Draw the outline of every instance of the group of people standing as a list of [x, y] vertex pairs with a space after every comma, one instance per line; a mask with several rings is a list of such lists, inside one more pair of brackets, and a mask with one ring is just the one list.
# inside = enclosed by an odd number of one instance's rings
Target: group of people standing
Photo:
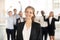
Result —
[[[10, 35], [11, 35], [11, 40], [15, 40], [16, 39], [16, 35], [17, 35], [17, 24], [24, 21], [24, 18], [22, 16], [23, 16], [22, 11], [19, 11], [19, 13], [17, 14], [17, 9], [13, 9], [13, 12], [12, 11], [8, 11], [8, 18], [7, 18], [7, 28], [6, 28], [6, 33], [7, 33], [7, 40], [10, 40]], [[13, 13], [13, 12], [15, 12]], [[18, 22], [17, 22], [18, 21]]]
[[58, 18], [58, 19], [54, 17], [54, 12], [52, 11], [50, 12], [48, 17], [46, 19], [45, 13], [42, 9], [41, 14], [41, 15], [38, 19], [36, 16], [35, 21], [41, 24], [42, 34], [42, 40], [44, 37], [44, 40], [47, 40], [47, 36], [49, 33], [50, 40], [55, 40], [55, 29], [56, 29], [55, 25], [55, 21], [59, 21], [60, 15], [59, 13]]
[[[22, 16], [23, 15], [22, 11], [19, 11], [19, 13], [17, 14], [17, 10], [15, 9], [13, 10], [14, 11], [14, 15], [12, 15], [12, 11], [9, 11], [8, 14], [9, 15], [8, 19], [7, 19], [8, 21], [7, 21], [7, 24], [8, 25], [6, 29], [6, 32], [7, 32], [7, 40], [10, 40], [10, 35], [11, 35], [11, 40], [43, 40], [43, 37], [45, 38], [44, 40], [47, 40], [47, 36], [49, 34], [50, 40], [55, 40], [54, 36], [55, 36], [55, 29], [57, 28], [55, 27], [55, 21], [59, 21], [59, 18], [60, 18], [60, 13], [58, 17], [58, 19], [54, 18], [54, 12], [52, 11], [49, 14], [48, 18], [46, 18], [46, 16], [44, 15], [45, 14], [44, 11], [41, 11], [41, 17], [40, 17], [37, 19], [37, 17], [35, 16], [35, 9], [32, 6], [29, 6], [25, 8], [25, 15], [26, 17], [24, 18]], [[19, 15], [18, 15], [19, 14]], [[36, 19], [37, 19], [37, 20]]]

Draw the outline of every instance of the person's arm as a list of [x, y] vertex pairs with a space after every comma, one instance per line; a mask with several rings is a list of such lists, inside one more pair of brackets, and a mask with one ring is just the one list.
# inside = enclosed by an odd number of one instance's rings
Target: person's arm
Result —
[[20, 1], [18, 1], [20, 6], [20, 11], [22, 11], [22, 5]]
[[57, 20], [55, 17], [54, 19], [55, 21], [59, 21], [60, 17], [59, 15]]
[[8, 14], [8, 10], [9, 12], [12, 7], [11, 5], [6, 11], [7, 15]]
[[45, 22], [46, 21], [48, 20], [49, 19], [44, 17], [46, 16], [43, 16]]
[[60, 17], [59, 15], [59, 19], [60, 21]]

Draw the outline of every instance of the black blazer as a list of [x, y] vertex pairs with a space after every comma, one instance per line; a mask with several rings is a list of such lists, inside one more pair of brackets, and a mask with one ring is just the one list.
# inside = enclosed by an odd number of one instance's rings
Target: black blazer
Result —
[[[21, 20], [19, 17], [17, 20], [16, 18], [16, 26], [18, 26], [17, 23], [18, 25], [21, 21]], [[25, 21], [25, 18], [23, 18], [23, 21]]]
[[21, 21], [19, 17], [17, 20], [16, 18], [16, 30], [18, 26], [18, 23], [22, 22]]
[[[16, 20], [16, 25], [21, 22], [20, 18], [19, 18], [17, 19]], [[19, 23], [19, 21], [20, 21], [20, 22]]]
[[48, 29], [53, 30], [57, 29], [56, 28], [55, 25], [55, 21], [59, 21], [60, 16], [59, 15], [58, 19], [56, 19], [53, 17], [50, 25], [49, 22], [49, 18], [45, 19], [45, 15], [44, 17], [44, 21], [46, 21], [48, 25]]
[[[41, 25], [35, 22], [32, 22], [32, 26], [31, 30], [30, 39], [28, 40], [42, 40], [42, 34], [40, 26]], [[22, 33], [24, 26], [25, 22], [22, 22], [18, 24], [17, 33], [17, 40], [23, 40], [23, 36]]]

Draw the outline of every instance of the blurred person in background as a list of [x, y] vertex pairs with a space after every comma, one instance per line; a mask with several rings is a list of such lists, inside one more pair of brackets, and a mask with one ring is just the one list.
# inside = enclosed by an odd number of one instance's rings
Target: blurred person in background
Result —
[[9, 18], [8, 16], [7, 22], [7, 26], [6, 30], [7, 36], [7, 40], [10, 40], [10, 34], [11, 36], [11, 40], [14, 40], [14, 31], [13, 20], [12, 11], [9, 11], [8, 14]]
[[49, 14], [49, 17], [46, 19], [44, 15], [44, 19], [48, 24], [48, 32], [50, 39], [51, 40], [55, 40], [55, 29], [56, 29], [55, 25], [55, 21], [59, 21], [60, 16], [59, 14], [58, 19], [54, 18], [54, 12], [52, 10]]
[[43, 17], [45, 13], [42, 9], [41, 14], [42, 15], [35, 17], [35, 22], [39, 23], [40, 25], [41, 23], [42, 33], [42, 40], [45, 39], [43, 40], [47, 40], [48, 30], [48, 26], [47, 22], [44, 21], [44, 17]]
[[17, 13], [17, 9], [13, 9], [14, 15], [13, 13], [14, 25], [14, 40], [16, 36], [17, 25], [16, 27], [16, 21], [19, 17], [19, 15]]

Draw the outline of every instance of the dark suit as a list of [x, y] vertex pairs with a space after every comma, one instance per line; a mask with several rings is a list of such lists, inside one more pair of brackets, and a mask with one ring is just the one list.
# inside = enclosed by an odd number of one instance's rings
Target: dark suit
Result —
[[16, 25], [14, 25], [14, 39], [16, 39], [16, 35], [17, 27], [18, 21], [21, 21], [19, 17], [17, 20], [16, 18]]
[[[18, 24], [23, 21], [20, 19], [22, 18], [17, 18], [19, 19], [16, 19], [16, 32], [17, 30]], [[24, 18], [21, 19], [23, 19], [24, 22]], [[16, 40], [16, 35], [15, 38]]]
[[[19, 17], [16, 21], [16, 26], [18, 26], [18, 24], [22, 21]], [[22, 17], [23, 21], [25, 21], [24, 17], [23, 19]]]
[[49, 18], [45, 19], [45, 15], [44, 17], [44, 19], [48, 24], [48, 29], [49, 35], [53, 35], [54, 37], [55, 33], [55, 29], [56, 29], [55, 25], [55, 21], [59, 21], [60, 16], [59, 15], [58, 19], [56, 19], [53, 17], [50, 25], [49, 20]]
[[[42, 34], [40, 26], [40, 24], [33, 22], [32, 21], [32, 26], [31, 30], [30, 39], [28, 40], [42, 40]], [[26, 22], [22, 22], [18, 24], [17, 33], [17, 40], [23, 40], [23, 36], [22, 33], [25, 23]]]
[[[16, 21], [16, 27], [18, 23], [22, 22], [21, 21], [19, 17]], [[21, 22], [19, 22], [19, 21], [20, 21]]]

